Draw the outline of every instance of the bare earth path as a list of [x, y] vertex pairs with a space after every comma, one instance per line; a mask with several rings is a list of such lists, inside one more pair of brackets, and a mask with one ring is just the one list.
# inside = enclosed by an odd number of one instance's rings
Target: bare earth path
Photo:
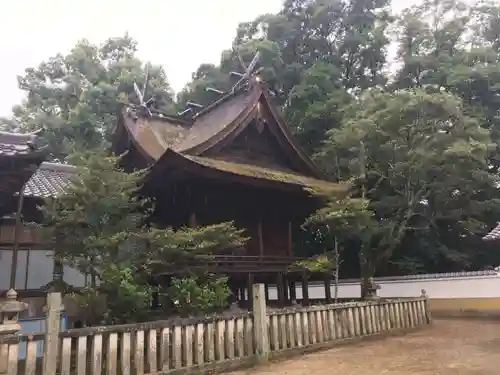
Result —
[[452, 321], [436, 321], [431, 328], [404, 336], [395, 337], [340, 347], [250, 369], [231, 373], [231, 375], [321, 375], [437, 375], [500, 375], [500, 322], [469, 321], [450, 320]]

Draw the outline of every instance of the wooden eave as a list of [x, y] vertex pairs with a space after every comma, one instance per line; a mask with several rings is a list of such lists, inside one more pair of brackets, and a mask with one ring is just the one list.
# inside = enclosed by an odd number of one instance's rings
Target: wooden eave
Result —
[[176, 152], [172, 150], [167, 150], [163, 156], [152, 166], [148, 178], [149, 182], [155, 180], [157, 186], [165, 186], [161, 183], [158, 183], [158, 179], [163, 179], [171, 172], [183, 172], [188, 175], [209, 179], [253, 186], [301, 192], [308, 190], [320, 195], [328, 195], [335, 192], [342, 193], [347, 191], [348, 186], [343, 184], [339, 184], [300, 175], [293, 172], [273, 169], [248, 164], [238, 163], [204, 157], [185, 155]]

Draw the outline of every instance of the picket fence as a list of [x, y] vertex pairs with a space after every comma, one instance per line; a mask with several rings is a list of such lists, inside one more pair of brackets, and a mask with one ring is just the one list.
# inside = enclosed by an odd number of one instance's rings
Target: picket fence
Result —
[[[255, 285], [253, 292], [254, 307], [252, 312], [212, 317], [158, 321], [146, 323], [74, 329], [58, 332], [56, 345], [44, 347], [44, 355], [40, 355], [40, 341], [47, 345], [48, 336], [21, 334], [0, 337], [0, 366], [0, 374], [11, 375], [71, 375], [139, 375], [159, 373], [184, 373], [196, 371], [222, 370], [269, 359], [277, 354], [361, 337], [425, 326], [431, 322], [426, 298], [419, 298], [372, 302], [359, 302], [273, 310], [265, 308], [264, 285]], [[26, 358], [19, 359], [20, 347]]]

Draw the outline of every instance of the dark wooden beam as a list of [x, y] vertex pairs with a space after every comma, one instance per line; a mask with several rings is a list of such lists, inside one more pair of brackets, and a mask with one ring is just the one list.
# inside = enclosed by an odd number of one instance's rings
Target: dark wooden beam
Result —
[[325, 297], [326, 301], [328, 304], [332, 303], [331, 286], [331, 277], [327, 275], [324, 281], [325, 291]]
[[307, 306], [310, 304], [309, 297], [309, 292], [308, 294], [309, 289], [308, 276], [307, 272], [304, 272], [302, 275], [302, 302], [303, 306]]
[[263, 256], [264, 254], [263, 232], [262, 223], [262, 219], [259, 219], [257, 229], [257, 233], [259, 245], [259, 252], [260, 256]]
[[195, 228], [197, 227], [197, 223], [196, 212], [195, 214], [194, 212], [190, 214], [189, 219], [189, 227], [191, 228]]
[[284, 281], [282, 273], [278, 273], [276, 279], [277, 290], [277, 294], [278, 302], [279, 306], [284, 306], [286, 303], [286, 298]]
[[293, 250], [292, 231], [292, 224], [290, 220], [288, 223], [288, 228], [287, 247], [287, 254], [291, 257], [293, 257]]
[[250, 311], [253, 307], [253, 293], [254, 275], [251, 273], [249, 273], [248, 276], [248, 304], [247, 306]]
[[296, 287], [295, 282], [290, 282], [289, 284], [290, 296], [290, 300], [291, 304], [295, 304], [296, 302]]

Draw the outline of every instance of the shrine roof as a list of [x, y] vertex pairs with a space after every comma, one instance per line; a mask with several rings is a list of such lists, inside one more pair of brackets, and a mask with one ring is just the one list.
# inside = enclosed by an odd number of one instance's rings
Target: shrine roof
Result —
[[248, 85], [233, 92], [228, 92], [213, 103], [202, 109], [190, 118], [171, 116], [151, 110], [151, 116], [140, 107], [129, 106], [123, 113], [120, 120], [132, 141], [147, 160], [153, 165], [168, 149], [185, 155], [202, 156], [212, 148], [219, 145], [232, 135], [240, 131], [249, 124], [251, 120], [260, 116], [263, 110], [268, 111], [273, 118], [277, 128], [275, 134], [286, 146], [286, 151], [300, 166], [305, 175], [319, 177], [321, 174], [310, 159], [293, 139], [290, 131], [276, 108], [271, 104], [269, 91], [265, 83], [253, 79]]

